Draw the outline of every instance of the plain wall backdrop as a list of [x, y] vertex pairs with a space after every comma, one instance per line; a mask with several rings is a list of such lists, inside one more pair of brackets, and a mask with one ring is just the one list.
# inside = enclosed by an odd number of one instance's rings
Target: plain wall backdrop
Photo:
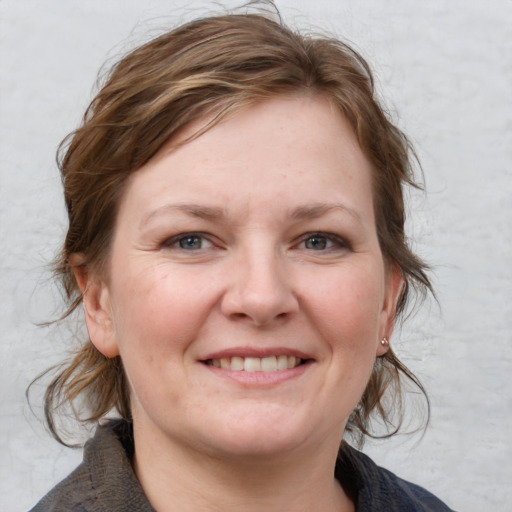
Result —
[[[369, 442], [365, 448], [378, 462], [402, 476], [428, 488], [457, 510], [468, 512], [511, 510], [512, 488], [512, 192], [512, 0], [471, 1], [465, 0], [414, 2], [407, 0], [277, 0], [277, 4], [290, 25], [321, 27], [353, 43], [374, 67], [382, 94], [394, 118], [415, 143], [424, 168], [427, 196], [412, 195], [409, 229], [414, 248], [432, 264], [440, 306], [430, 303], [392, 339], [401, 357], [427, 386], [432, 404], [432, 420], [425, 436], [402, 436], [386, 442]], [[164, 28], [213, 8], [213, 3], [157, 0], [46, 0], [0, 0], [0, 452], [0, 510], [8, 512], [21, 512], [27, 509], [78, 463], [82, 452], [65, 449], [52, 440], [28, 407], [24, 395], [27, 385], [39, 372], [61, 359], [72, 337], [72, 329], [38, 328], [36, 324], [54, 317], [59, 308], [59, 293], [50, 285], [48, 264], [60, 246], [66, 219], [54, 155], [58, 142], [77, 125], [91, 97], [99, 66]], [[41, 417], [35, 389], [35, 413]]]

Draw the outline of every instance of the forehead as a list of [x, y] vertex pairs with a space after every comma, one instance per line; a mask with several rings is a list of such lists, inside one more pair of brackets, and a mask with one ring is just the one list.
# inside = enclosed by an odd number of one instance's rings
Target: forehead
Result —
[[361, 150], [352, 128], [337, 108], [325, 98], [311, 95], [303, 95], [270, 99], [236, 112], [195, 138], [194, 134], [204, 129], [211, 120], [207, 118], [192, 122], [177, 136], [169, 141], [146, 165], [132, 175], [125, 200], [145, 199], [154, 204], [171, 200], [190, 202], [190, 198], [224, 206], [236, 206], [239, 201], [248, 206], [251, 202], [263, 203], [272, 198], [284, 205], [300, 207], [300, 203], [316, 203], [323, 201], [351, 203], [354, 208], [371, 197], [371, 166]]

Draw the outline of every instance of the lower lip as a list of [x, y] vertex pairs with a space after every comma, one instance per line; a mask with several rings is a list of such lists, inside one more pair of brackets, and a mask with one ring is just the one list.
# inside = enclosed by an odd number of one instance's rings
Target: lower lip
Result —
[[312, 361], [308, 361], [294, 368], [269, 372], [258, 371], [252, 372], [242, 371], [238, 371], [220, 368], [202, 363], [202, 366], [211, 372], [216, 376], [239, 384], [248, 387], [268, 387], [294, 379], [298, 378], [308, 371], [313, 363]]

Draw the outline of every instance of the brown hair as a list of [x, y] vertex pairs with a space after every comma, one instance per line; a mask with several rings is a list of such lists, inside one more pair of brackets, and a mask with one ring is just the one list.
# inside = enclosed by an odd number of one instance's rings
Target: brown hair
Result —
[[[103, 86], [86, 111], [82, 125], [61, 144], [58, 157], [69, 218], [69, 229], [56, 268], [69, 301], [66, 317], [83, 301], [69, 259], [79, 252], [84, 258], [83, 265], [101, 272], [108, 257], [118, 206], [130, 174], [148, 162], [169, 139], [190, 122], [208, 116], [212, 119], [206, 130], [228, 114], [266, 98], [303, 92], [323, 95], [336, 105], [351, 124], [362, 150], [373, 165], [374, 200], [379, 241], [386, 263], [400, 268], [404, 281], [396, 312], [398, 316], [404, 312], [412, 288], [424, 295], [431, 287], [423, 262], [409, 250], [404, 231], [405, 217], [403, 191], [405, 185], [414, 186], [411, 163], [412, 149], [406, 137], [390, 120], [376, 99], [372, 75], [366, 61], [345, 43], [328, 37], [303, 35], [287, 28], [277, 13], [258, 12], [251, 14], [228, 14], [200, 19], [181, 26], [135, 49], [113, 67]], [[55, 410], [62, 404], [72, 405], [80, 397], [89, 412], [83, 422], [96, 422], [113, 409], [130, 421], [129, 390], [120, 358], [108, 358], [99, 353], [90, 341], [86, 341], [69, 362], [63, 365], [47, 389], [45, 397], [45, 414], [51, 432], [61, 442], [54, 419]], [[378, 359], [365, 392], [347, 425], [347, 430], [361, 439], [370, 434], [370, 416], [375, 412], [388, 427], [389, 436], [397, 431], [402, 419], [401, 377], [405, 376], [426, 395], [419, 381], [398, 359], [391, 349]], [[393, 423], [397, 411], [399, 420]]]

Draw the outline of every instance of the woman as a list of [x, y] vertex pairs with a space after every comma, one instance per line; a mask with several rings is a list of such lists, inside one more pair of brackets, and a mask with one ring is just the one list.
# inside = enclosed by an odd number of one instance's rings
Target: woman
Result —
[[[70, 301], [69, 314], [82, 303], [90, 339], [53, 380], [46, 394], [46, 415], [51, 431], [59, 439], [53, 411], [61, 404], [74, 404], [83, 421], [101, 424], [85, 448], [83, 464], [36, 505], [33, 511], [165, 510], [302, 510], [337, 511], [450, 510], [430, 493], [382, 469], [342, 440], [345, 434], [357, 441], [370, 432], [370, 420], [375, 414], [394, 431], [393, 418], [400, 415], [400, 377], [423, 387], [395, 356], [389, 344], [397, 317], [403, 312], [412, 286], [423, 293], [431, 287], [423, 264], [405, 244], [402, 186], [413, 185], [407, 139], [387, 118], [374, 98], [372, 76], [365, 61], [346, 45], [334, 40], [298, 35], [267, 14], [211, 16], [182, 26], [136, 49], [117, 64], [64, 149], [61, 166], [70, 226], [57, 267]], [[114, 409], [121, 419], [103, 420]]]

